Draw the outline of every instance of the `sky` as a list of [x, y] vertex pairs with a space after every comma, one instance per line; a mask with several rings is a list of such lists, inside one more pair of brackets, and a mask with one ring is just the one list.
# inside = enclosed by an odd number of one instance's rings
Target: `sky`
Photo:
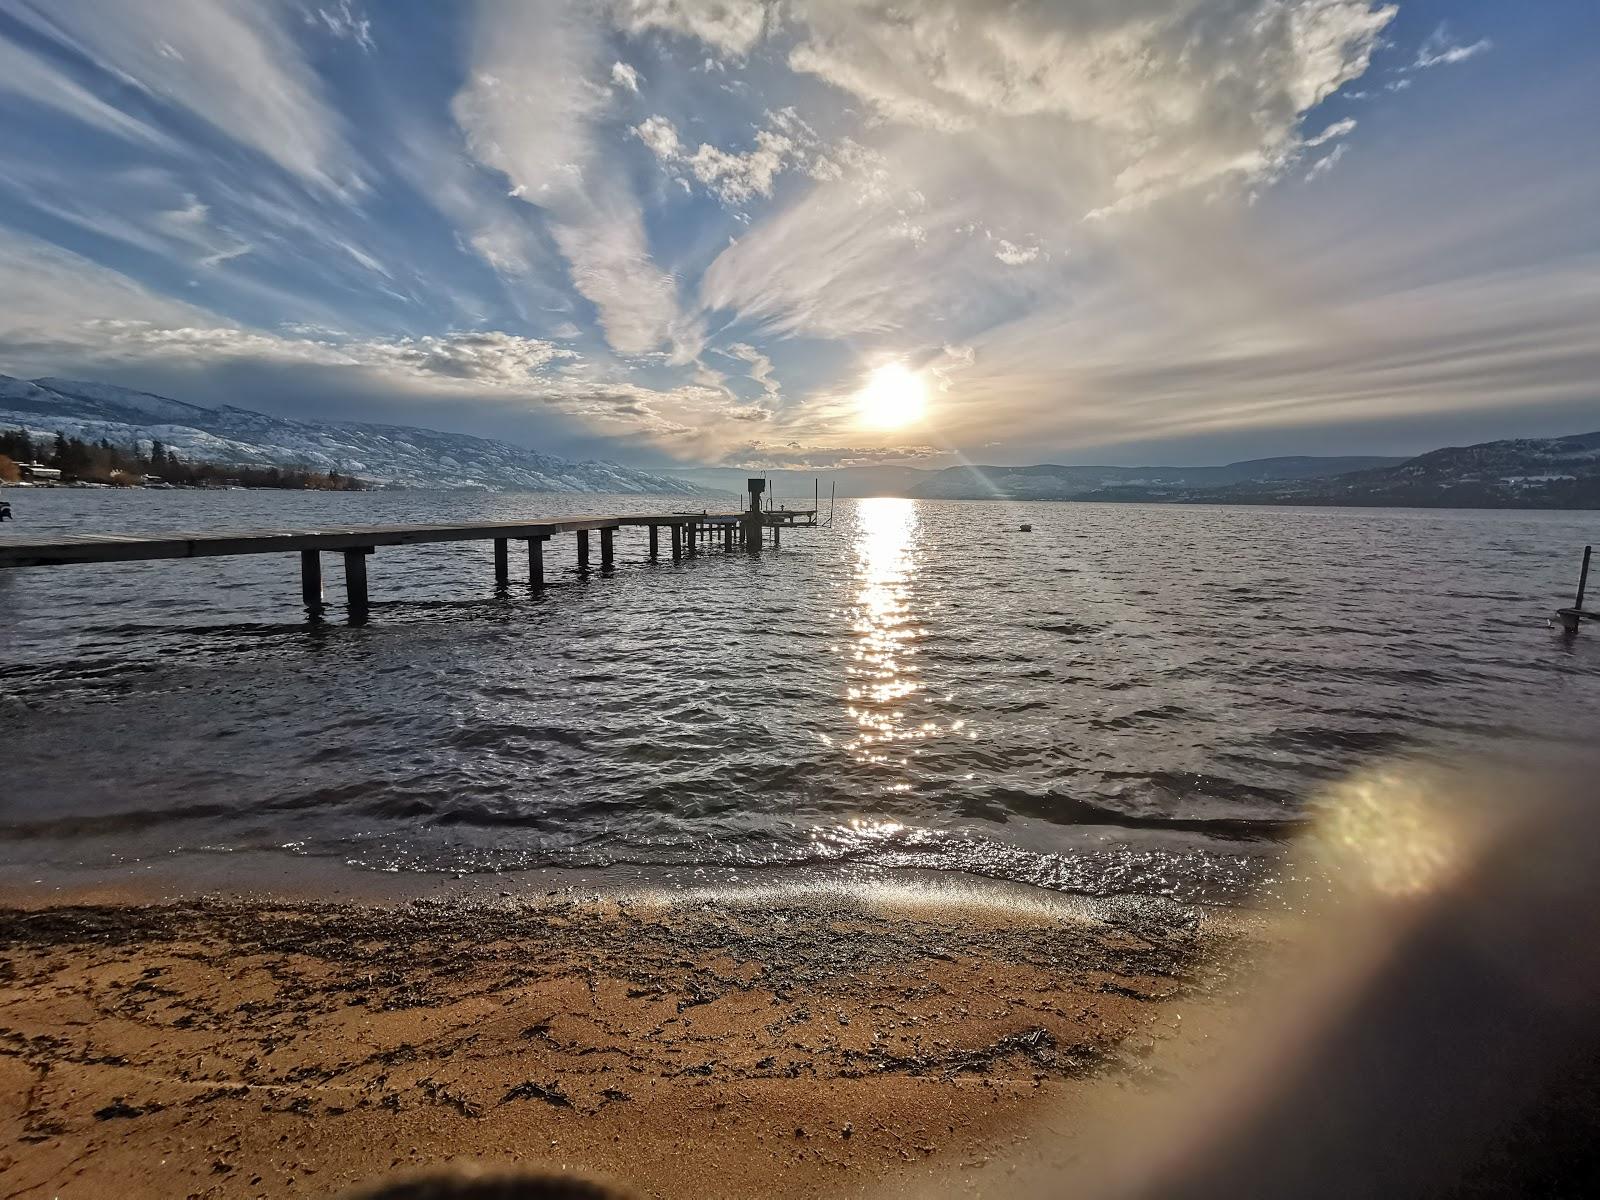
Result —
[[898, 0], [463, 0], [0, 0], [0, 374], [90, 379], [292, 416], [426, 425], [643, 466], [821, 467], [865, 463], [1205, 463], [1284, 453], [1412, 453], [1451, 443], [1600, 429], [1600, 5], [1590, 0]]

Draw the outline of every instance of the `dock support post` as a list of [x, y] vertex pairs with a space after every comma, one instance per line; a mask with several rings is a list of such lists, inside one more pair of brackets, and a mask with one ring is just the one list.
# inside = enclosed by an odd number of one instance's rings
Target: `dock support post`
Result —
[[494, 538], [493, 543], [494, 565], [496, 587], [502, 589], [509, 586], [508, 540], [504, 538]]
[[368, 585], [366, 557], [373, 552], [373, 547], [354, 547], [343, 551], [348, 617], [351, 623], [365, 623], [368, 615]]
[[614, 567], [614, 536], [615, 530], [611, 528], [603, 528], [600, 532], [601, 564], [601, 572], [611, 572]]
[[576, 533], [577, 545], [577, 556], [578, 568], [581, 573], [589, 571], [590, 555], [590, 539], [588, 530], [581, 530]]
[[671, 549], [672, 558], [675, 563], [682, 559], [682, 526], [675, 524], [670, 527]]
[[723, 548], [725, 552], [732, 552], [733, 548], [733, 527], [730, 525], [724, 527], [722, 531], [723, 537]]
[[659, 551], [659, 527], [655, 525], [648, 526], [649, 550], [649, 560], [653, 562], [658, 561]]
[[302, 596], [309, 620], [319, 621], [325, 608], [320, 553], [314, 550], [305, 550], [300, 552]]
[[687, 539], [686, 550], [687, 556], [691, 558], [696, 557], [699, 534], [699, 528], [698, 523], [692, 522], [687, 527]]
[[772, 544], [774, 549], [780, 548], [781, 542], [781, 525], [775, 524], [772, 528]]
[[527, 540], [529, 581], [532, 587], [537, 589], [544, 587], [543, 556], [542, 547], [545, 539], [541, 537], [532, 537]]

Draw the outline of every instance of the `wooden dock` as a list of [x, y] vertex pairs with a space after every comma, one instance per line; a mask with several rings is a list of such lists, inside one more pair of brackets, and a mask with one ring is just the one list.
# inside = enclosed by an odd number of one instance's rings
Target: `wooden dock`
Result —
[[366, 620], [369, 606], [366, 558], [380, 548], [466, 541], [493, 541], [495, 582], [500, 588], [510, 585], [510, 543], [526, 543], [528, 582], [537, 589], [545, 584], [544, 546], [553, 536], [574, 535], [579, 572], [591, 570], [591, 534], [599, 534], [599, 570], [606, 574], [614, 569], [616, 539], [620, 530], [647, 530], [649, 561], [659, 561], [665, 530], [673, 562], [711, 549], [760, 551], [769, 537], [774, 548], [780, 545], [782, 529], [816, 525], [816, 510], [764, 510], [759, 506], [760, 491], [752, 487], [750, 508], [742, 512], [572, 516], [512, 522], [385, 525], [339, 528], [92, 535], [0, 541], [0, 568], [41, 567], [276, 553], [299, 554], [302, 598], [310, 618], [319, 619], [325, 609], [321, 557], [324, 551], [343, 555], [347, 614], [354, 623]]

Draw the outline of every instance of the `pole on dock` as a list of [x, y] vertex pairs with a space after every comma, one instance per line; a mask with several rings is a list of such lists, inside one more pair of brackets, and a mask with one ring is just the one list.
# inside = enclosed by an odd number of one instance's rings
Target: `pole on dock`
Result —
[[611, 572], [614, 568], [614, 536], [615, 530], [611, 528], [602, 528], [600, 532], [601, 564], [601, 572]]
[[659, 552], [659, 527], [653, 524], [648, 527], [649, 551], [649, 559], [652, 563], [658, 560]]
[[303, 602], [309, 619], [315, 622], [320, 620], [325, 607], [320, 552], [313, 550], [302, 550], [300, 554], [302, 593]]
[[1577, 633], [1583, 620], [1587, 617], [1591, 622], [1600, 618], [1595, 613], [1586, 612], [1583, 608], [1592, 555], [1592, 546], [1585, 545], [1575, 599], [1571, 608], [1558, 609], [1556, 615], [1565, 633], [1570, 636]]
[[368, 615], [368, 583], [366, 557], [373, 552], [373, 547], [354, 547], [343, 551], [348, 617], [351, 623], [365, 623]]
[[683, 550], [682, 526], [678, 524], [673, 524], [670, 529], [671, 539], [671, 551], [673, 562], [681, 561]]
[[538, 589], [544, 587], [543, 556], [543, 543], [546, 538], [537, 536], [527, 539], [529, 581], [532, 587]]
[[493, 543], [494, 566], [496, 587], [502, 589], [509, 587], [508, 540], [504, 538], [494, 538]]
[[577, 547], [577, 555], [578, 571], [583, 572], [589, 571], [590, 555], [590, 540], [588, 530], [581, 530], [576, 533]]
[[742, 520], [745, 537], [746, 549], [752, 553], [762, 549], [764, 518], [761, 503], [761, 497], [766, 488], [766, 479], [750, 477], [747, 481], [748, 506]]

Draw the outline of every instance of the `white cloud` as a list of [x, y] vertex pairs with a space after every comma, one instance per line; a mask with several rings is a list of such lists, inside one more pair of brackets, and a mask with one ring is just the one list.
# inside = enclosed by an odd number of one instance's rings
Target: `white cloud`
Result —
[[[1186, 195], [1204, 201], [1265, 185], [1288, 171], [1304, 154], [1300, 124], [1309, 109], [1365, 70], [1394, 9], [1360, 0], [1198, 0], [1181, 6], [940, 0], [892, 9], [837, 0], [793, 0], [786, 10], [797, 36], [788, 65], [824, 79], [864, 107], [877, 123], [868, 136], [872, 165], [837, 171], [839, 144], [808, 169], [821, 185], [726, 248], [704, 275], [701, 294], [708, 307], [759, 320], [773, 330], [831, 337], [881, 333], [930, 321], [957, 322], [950, 334], [981, 326], [984, 311], [1009, 306], [1034, 272], [995, 272], [1043, 255], [1043, 245], [1082, 238], [1085, 218], [1106, 223]], [[968, 246], [954, 231], [973, 225], [1029, 232], [1006, 246]]]
[[770, 357], [747, 343], [732, 343], [725, 351], [729, 356], [746, 363], [750, 366], [749, 377], [761, 387], [767, 396], [775, 400], [781, 398], [781, 385], [774, 375], [774, 366]]
[[1412, 69], [1425, 69], [1441, 65], [1452, 65], [1465, 61], [1491, 49], [1494, 44], [1487, 37], [1468, 45], [1460, 44], [1453, 39], [1446, 25], [1441, 23], [1421, 45]]
[[763, 0], [612, 0], [613, 15], [619, 27], [636, 36], [648, 31], [659, 31], [697, 39], [725, 54], [740, 56], [748, 54], [762, 37], [770, 21], [769, 5]]
[[1346, 136], [1358, 126], [1355, 118], [1345, 118], [1329, 125], [1320, 133], [1303, 141], [1303, 146], [1308, 148], [1317, 147]]
[[[792, 68], [818, 76], [861, 99], [885, 122], [951, 134], [971, 133], [982, 145], [1030, 157], [1034, 166], [1065, 164], [1074, 184], [1105, 187], [1111, 194], [1098, 207], [1127, 204], [1231, 176], [1247, 178], [1266, 175], [1294, 144], [1299, 115], [1366, 69], [1380, 32], [1395, 14], [1392, 6], [1375, 8], [1366, 0], [1249, 0], [1241, 3], [1185, 4], [1154, 11], [1147, 5], [1021, 3], [998, 6], [975, 0], [929, 0], [910, 9], [863, 8], [846, 0], [796, 0], [793, 12], [805, 31], [789, 59]], [[1088, 164], [1101, 165], [1102, 179], [1082, 178]]]
[[755, 149], [743, 153], [728, 151], [703, 143], [692, 152], [687, 151], [672, 123], [661, 115], [652, 115], [634, 129], [635, 133], [665, 167], [685, 169], [727, 205], [741, 205], [759, 197], [770, 197], [777, 174], [803, 161], [802, 149], [789, 135], [765, 129], [755, 131]]
[[543, 210], [550, 235], [566, 260], [574, 288], [595, 307], [609, 343], [623, 354], [644, 354], [670, 344], [675, 359], [691, 358], [698, 350], [700, 331], [679, 316], [675, 280], [652, 261], [639, 204], [620, 162], [599, 152], [595, 127], [605, 112], [609, 90], [590, 82], [602, 68], [606, 44], [602, 29], [583, 11], [549, 0], [532, 3], [500, 0], [479, 10], [473, 76], [454, 101], [455, 115], [477, 160], [507, 175], [523, 200]]
[[613, 64], [611, 71], [611, 77], [614, 84], [635, 94], [639, 93], [641, 78], [639, 72], [631, 65], [622, 61], [618, 61]]
[[319, 21], [323, 28], [334, 37], [352, 41], [369, 54], [376, 48], [371, 35], [371, 21], [358, 13], [351, 0], [338, 0], [334, 5], [316, 8], [314, 17], [309, 11], [306, 18], [309, 24]]
[[145, 122], [104, 101], [71, 76], [61, 67], [47, 61], [13, 42], [0, 37], [0, 92], [10, 93], [16, 99], [49, 107], [103, 131], [125, 139], [141, 142], [169, 151], [178, 151], [178, 146], [168, 136]]
[[1306, 182], [1311, 182], [1329, 173], [1345, 155], [1348, 149], [1348, 143], [1340, 142], [1328, 153], [1315, 161], [1304, 177]]
[[42, 35], [82, 55], [120, 83], [184, 109], [305, 180], [337, 192], [361, 187], [357, 157], [345, 137], [343, 119], [324, 97], [322, 84], [281, 22], [282, 6], [253, 0], [162, 0], [160, 4], [99, 3], [94, 0], [55, 0], [39, 8], [19, 0], [0, 0], [0, 9]]
[[994, 257], [1006, 266], [1018, 266], [1037, 261], [1041, 252], [1038, 246], [1021, 247], [1001, 237], [996, 242]]

